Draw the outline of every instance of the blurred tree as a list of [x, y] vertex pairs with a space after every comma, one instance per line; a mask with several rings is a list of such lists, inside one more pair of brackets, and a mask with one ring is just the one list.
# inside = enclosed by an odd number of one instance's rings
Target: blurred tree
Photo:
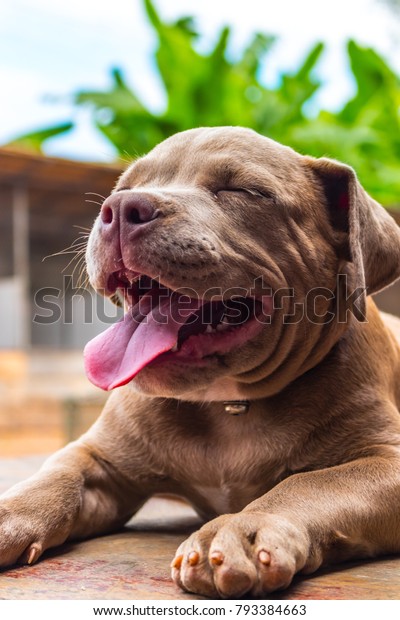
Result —
[[74, 126], [72, 122], [67, 122], [52, 127], [28, 133], [21, 136], [8, 144], [10, 146], [18, 148], [22, 150], [27, 150], [41, 153], [43, 144], [48, 139], [71, 130]]
[[[142, 154], [173, 133], [196, 126], [239, 125], [250, 127], [301, 152], [317, 156], [332, 156], [354, 166], [367, 190], [382, 203], [392, 205], [400, 202], [400, 79], [374, 50], [359, 47], [353, 40], [348, 43], [349, 60], [357, 86], [357, 94], [337, 113], [322, 111], [313, 120], [306, 115], [305, 106], [321, 86], [315, 75], [314, 69], [323, 50], [323, 44], [318, 42], [294, 73], [283, 73], [277, 88], [267, 88], [260, 80], [261, 67], [276, 38], [263, 34], [255, 34], [247, 47], [234, 61], [227, 53], [230, 34], [228, 26], [222, 29], [212, 50], [207, 54], [198, 53], [195, 43], [198, 36], [193, 19], [187, 16], [172, 23], [165, 23], [158, 14], [152, 0], [143, 0], [148, 18], [157, 35], [156, 64], [166, 92], [167, 103], [164, 111], [158, 115], [150, 112], [137, 95], [126, 83], [120, 69], [112, 69], [112, 87], [107, 91], [80, 91], [73, 97], [77, 106], [91, 106], [95, 125], [114, 145], [120, 154]], [[20, 137], [13, 144], [39, 148], [49, 137], [71, 128], [66, 125]]]

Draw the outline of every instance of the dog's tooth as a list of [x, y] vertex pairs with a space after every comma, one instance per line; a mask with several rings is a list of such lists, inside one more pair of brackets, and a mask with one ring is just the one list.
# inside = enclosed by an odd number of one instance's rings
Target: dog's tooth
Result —
[[138, 278], [132, 277], [134, 278], [131, 278], [127, 279], [127, 285], [129, 285], [129, 287], [133, 288], [136, 283], [138, 282]]
[[176, 344], [170, 349], [170, 352], [174, 352], [173, 353], [178, 351], [178, 343], [174, 343]]
[[230, 326], [229, 322], [221, 322], [216, 326], [216, 330], [219, 332], [222, 332], [227, 331], [230, 327]]
[[208, 334], [213, 333], [214, 331], [211, 325], [209, 323], [206, 328], [205, 333]]

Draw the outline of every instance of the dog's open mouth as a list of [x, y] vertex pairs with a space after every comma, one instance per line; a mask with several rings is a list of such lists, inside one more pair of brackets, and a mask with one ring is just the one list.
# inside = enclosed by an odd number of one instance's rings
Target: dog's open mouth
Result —
[[165, 362], [205, 363], [217, 355], [222, 355], [239, 346], [256, 336], [272, 312], [271, 297], [259, 299], [249, 295], [224, 299], [224, 295], [208, 300], [171, 290], [150, 277], [126, 270], [122, 270], [111, 275], [107, 287], [111, 294], [116, 293], [123, 298], [127, 311], [122, 319], [87, 344], [85, 350], [85, 365], [88, 378], [99, 387], [108, 390], [124, 385], [134, 378], [143, 368], [156, 361]]

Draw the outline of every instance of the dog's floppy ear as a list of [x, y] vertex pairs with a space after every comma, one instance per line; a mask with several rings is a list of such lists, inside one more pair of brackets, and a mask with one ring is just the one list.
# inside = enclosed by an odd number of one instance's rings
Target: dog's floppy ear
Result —
[[[353, 169], [343, 164], [327, 158], [316, 159], [305, 157], [306, 162], [321, 183], [325, 197], [331, 223], [334, 229], [344, 241], [342, 245], [343, 257], [352, 264], [352, 278], [351, 286], [355, 289], [364, 288], [367, 294], [372, 294], [384, 288], [400, 277], [400, 228], [384, 208], [369, 196], [361, 186]], [[365, 294], [360, 306], [361, 313], [365, 315]]]

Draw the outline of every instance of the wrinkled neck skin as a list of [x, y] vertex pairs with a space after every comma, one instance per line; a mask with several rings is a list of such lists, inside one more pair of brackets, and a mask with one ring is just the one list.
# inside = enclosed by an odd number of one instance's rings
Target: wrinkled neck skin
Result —
[[322, 362], [349, 327], [349, 324], [337, 323], [333, 320], [330, 324], [312, 325], [312, 330], [308, 321], [304, 319], [299, 325], [282, 325], [280, 331], [280, 337], [271, 355], [266, 360], [249, 371], [230, 377], [219, 378], [210, 386], [192, 392], [181, 394], [183, 399], [192, 402], [205, 402], [246, 399], [251, 400], [271, 397], [278, 393], [308, 371]]

